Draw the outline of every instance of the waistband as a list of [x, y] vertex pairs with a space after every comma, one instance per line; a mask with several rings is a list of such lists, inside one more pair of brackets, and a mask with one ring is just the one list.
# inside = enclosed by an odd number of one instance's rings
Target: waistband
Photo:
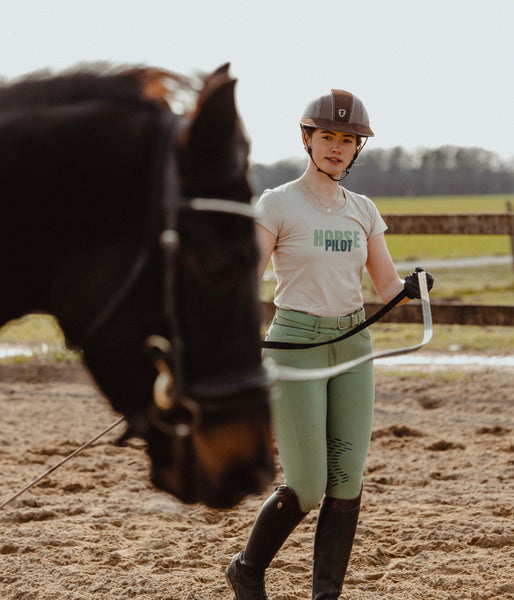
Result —
[[289, 318], [299, 323], [307, 325], [312, 327], [342, 330], [356, 326], [365, 320], [365, 312], [364, 307], [362, 307], [351, 314], [337, 317], [319, 317], [298, 311], [287, 309], [277, 308], [276, 313], [276, 317], [280, 317]]

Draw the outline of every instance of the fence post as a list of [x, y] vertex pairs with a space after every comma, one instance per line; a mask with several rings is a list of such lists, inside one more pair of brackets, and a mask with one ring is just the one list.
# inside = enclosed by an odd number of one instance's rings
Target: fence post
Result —
[[[512, 265], [514, 271], [514, 226], [512, 223], [511, 225], [510, 238], [511, 243], [512, 261], [513, 259]], [[507, 212], [511, 213], [512, 211], [512, 204], [510, 200], [506, 202], [506, 206]]]

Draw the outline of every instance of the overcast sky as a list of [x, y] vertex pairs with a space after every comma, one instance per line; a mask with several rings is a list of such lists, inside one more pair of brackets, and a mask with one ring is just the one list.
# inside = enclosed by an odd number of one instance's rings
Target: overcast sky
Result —
[[238, 105], [252, 143], [252, 161], [266, 163], [303, 155], [297, 123], [307, 102], [333, 88], [348, 89], [365, 101], [376, 136], [367, 147], [435, 147], [446, 144], [483, 147], [505, 158], [514, 157], [514, 41], [514, 2], [507, 0], [342, 0], [331, 2], [317, 0], [0, 0], [0, 75], [10, 78], [44, 67], [61, 68], [86, 60], [145, 63], [192, 75], [196, 70], [209, 71], [230, 60], [233, 74], [239, 79], [237, 90]]

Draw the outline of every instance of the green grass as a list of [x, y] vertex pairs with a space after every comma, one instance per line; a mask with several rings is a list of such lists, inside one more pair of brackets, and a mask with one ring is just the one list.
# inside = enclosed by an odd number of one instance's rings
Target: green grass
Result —
[[418, 196], [386, 197], [372, 197], [373, 201], [382, 213], [400, 214], [425, 213], [437, 214], [442, 213], [487, 213], [506, 212], [506, 205], [509, 201], [514, 209], [514, 194], [496, 194], [492, 195]]
[[[501, 304], [510, 305], [514, 304], [514, 271], [511, 264], [503, 265], [482, 266], [472, 268], [434, 269], [430, 267], [430, 260], [423, 264], [434, 275], [435, 283], [430, 297], [436, 300], [455, 301], [467, 304]], [[366, 275], [363, 282], [363, 292], [365, 301], [379, 301], [368, 276]]]
[[[499, 304], [512, 305], [514, 301], [514, 272], [511, 265], [498, 265], [483, 267], [451, 269], [431, 269], [429, 260], [424, 265], [435, 276], [435, 282], [431, 295], [432, 299], [461, 302], [468, 304]], [[363, 294], [365, 302], [381, 302], [374, 290], [369, 278], [366, 273], [363, 282]], [[268, 301], [272, 301], [275, 285], [275, 281], [266, 281], [261, 284], [261, 299]]]
[[[42, 314], [33, 314], [8, 322], [4, 327], [0, 328], [0, 343], [28, 345], [32, 349], [35, 358], [42, 358], [56, 362], [74, 362], [80, 360], [80, 354], [70, 350], [66, 347], [64, 334], [60, 328], [57, 321], [53, 316]], [[0, 358], [0, 364], [25, 362], [32, 359], [22, 356], [18, 356], [10, 358]]]
[[[497, 355], [510, 355], [514, 346], [514, 327], [488, 327], [448, 325], [439, 325], [435, 324], [433, 338], [423, 351], [442, 352], [455, 352]], [[416, 344], [420, 342], [423, 334], [420, 315], [420, 325], [406, 324], [375, 324], [370, 329], [372, 335], [374, 350], [380, 350], [392, 349]]]
[[54, 346], [64, 346], [64, 336], [56, 320], [53, 316], [42, 314], [36, 315], [27, 315], [19, 319], [10, 322], [0, 329], [0, 342], [7, 343], [32, 344], [43, 343]]
[[386, 239], [389, 250], [394, 261], [419, 261], [428, 263], [432, 259], [440, 259], [485, 256], [499, 256], [511, 254], [510, 236], [484, 235], [411, 235], [386, 235]]

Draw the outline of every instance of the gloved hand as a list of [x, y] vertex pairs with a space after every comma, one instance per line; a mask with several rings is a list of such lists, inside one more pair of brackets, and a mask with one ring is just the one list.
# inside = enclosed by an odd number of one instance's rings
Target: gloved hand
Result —
[[426, 276], [427, 288], [429, 292], [431, 290], [434, 282], [434, 279], [432, 275], [422, 267], [416, 267], [415, 271], [406, 277], [405, 276], [405, 280], [404, 289], [408, 298], [412, 299], [421, 297], [418, 277], [417, 273], [422, 271], [426, 271]]

